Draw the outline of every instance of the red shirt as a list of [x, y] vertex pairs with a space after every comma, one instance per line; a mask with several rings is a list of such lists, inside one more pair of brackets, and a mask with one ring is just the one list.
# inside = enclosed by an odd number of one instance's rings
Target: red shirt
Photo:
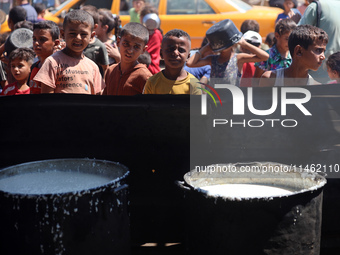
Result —
[[8, 84], [7, 87], [6, 85], [1, 94], [2, 95], [6, 95], [4, 96], [13, 95], [30, 94], [30, 88], [27, 89], [22, 91], [21, 89], [20, 91], [17, 85], [17, 82], [13, 82], [15, 83]]
[[160, 61], [160, 51], [162, 39], [163, 38], [161, 32], [157, 29], [155, 29], [155, 32], [151, 35], [149, 36], [149, 40], [147, 46], [148, 46], [146, 50], [150, 55], [151, 59], [151, 63], [148, 68], [151, 73], [154, 74], [158, 73], [160, 70], [160, 65], [159, 67]]
[[255, 67], [253, 62], [247, 62], [249, 63], [244, 63], [243, 66], [242, 75], [240, 83], [240, 87], [250, 87], [252, 86], [251, 83], [253, 76], [254, 78], [255, 71]]
[[38, 72], [40, 69], [40, 61], [37, 61], [32, 68], [29, 79], [29, 85], [31, 89], [31, 94], [41, 94], [41, 83], [39, 82], [33, 81], [33, 80], [35, 76]]

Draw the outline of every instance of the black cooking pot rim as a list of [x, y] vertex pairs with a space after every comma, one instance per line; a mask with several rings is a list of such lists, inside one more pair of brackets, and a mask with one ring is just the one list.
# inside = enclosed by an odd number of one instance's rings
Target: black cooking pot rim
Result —
[[120, 163], [107, 160], [92, 159], [86, 158], [61, 158], [59, 159], [51, 159], [35, 161], [27, 162], [19, 164], [14, 165], [0, 169], [0, 179], [1, 177], [1, 173], [8, 171], [17, 169], [18, 167], [31, 166], [35, 164], [44, 163], [49, 163], [58, 162], [60, 163], [61, 161], [66, 162], [82, 161], [85, 163], [92, 163], [111, 164], [116, 166], [124, 170], [126, 172], [121, 176], [117, 177], [103, 185], [83, 190], [67, 192], [53, 193], [34, 194], [12, 193], [0, 190], [0, 194], [4, 194], [8, 196], [21, 196], [29, 198], [45, 197], [54, 196], [66, 196], [70, 195], [91, 193], [96, 190], [112, 187], [112, 189], [115, 185], [120, 186], [120, 181], [126, 179], [130, 172], [128, 168], [124, 165]]

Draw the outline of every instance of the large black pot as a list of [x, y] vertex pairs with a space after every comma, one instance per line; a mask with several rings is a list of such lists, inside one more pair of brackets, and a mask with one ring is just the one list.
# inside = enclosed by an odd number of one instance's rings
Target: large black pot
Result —
[[[231, 164], [223, 166], [232, 166], [238, 171], [191, 171], [184, 176], [185, 183], [181, 186], [185, 190], [188, 207], [187, 218], [187, 247], [189, 254], [209, 254], [220, 255], [225, 254], [232, 255], [245, 254], [260, 255], [265, 254], [272, 255], [289, 254], [320, 255], [320, 245], [322, 209], [322, 189], [326, 182], [325, 178], [315, 173], [289, 171], [283, 172], [276, 168], [277, 172], [254, 173], [248, 172], [240, 172], [241, 166], [257, 166], [259, 170], [264, 165], [280, 165], [273, 163], [249, 163], [247, 164]], [[215, 196], [208, 193], [204, 190], [204, 186], [220, 184], [253, 184], [280, 187], [294, 191], [288, 195], [245, 198], [241, 197]]]
[[129, 172], [127, 168], [120, 164], [108, 161], [85, 159], [58, 159], [26, 163], [6, 168], [0, 171], [0, 180], [11, 177], [29, 173], [39, 173], [48, 171], [78, 172], [108, 178], [108, 183], [84, 190], [74, 190], [62, 193], [22, 194], [11, 191], [11, 193], [0, 190], [0, 254], [111, 254], [130, 254], [129, 218], [127, 209], [128, 201], [125, 180]]

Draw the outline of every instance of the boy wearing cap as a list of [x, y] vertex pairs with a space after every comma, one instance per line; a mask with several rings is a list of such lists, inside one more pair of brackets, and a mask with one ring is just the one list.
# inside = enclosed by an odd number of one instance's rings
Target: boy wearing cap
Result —
[[[242, 72], [242, 76], [240, 82], [240, 87], [251, 87], [252, 85], [252, 79], [254, 75], [255, 71], [255, 63], [253, 62], [248, 62], [243, 64]], [[249, 43], [256, 47], [261, 48], [262, 40], [262, 38], [260, 34], [256, 32], [252, 31], [247, 31], [243, 36], [244, 40]], [[251, 52], [243, 47], [241, 46], [240, 48], [241, 52], [251, 54]]]
[[161, 50], [161, 57], [164, 59], [165, 67], [162, 71], [149, 78], [144, 89], [144, 94], [192, 94], [197, 95], [201, 94], [199, 82], [193, 75], [184, 70], [184, 66], [190, 54], [191, 42], [190, 37], [184, 30], [174, 29], [166, 33], [162, 41]]

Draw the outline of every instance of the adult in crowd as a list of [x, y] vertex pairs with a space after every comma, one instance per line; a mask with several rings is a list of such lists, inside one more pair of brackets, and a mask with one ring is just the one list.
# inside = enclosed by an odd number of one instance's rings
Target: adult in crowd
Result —
[[22, 7], [26, 10], [27, 14], [26, 20], [33, 22], [31, 23], [36, 23], [37, 21], [37, 16], [38, 16], [36, 11], [34, 7], [27, 1], [29, 0], [17, 0], [17, 5]]

